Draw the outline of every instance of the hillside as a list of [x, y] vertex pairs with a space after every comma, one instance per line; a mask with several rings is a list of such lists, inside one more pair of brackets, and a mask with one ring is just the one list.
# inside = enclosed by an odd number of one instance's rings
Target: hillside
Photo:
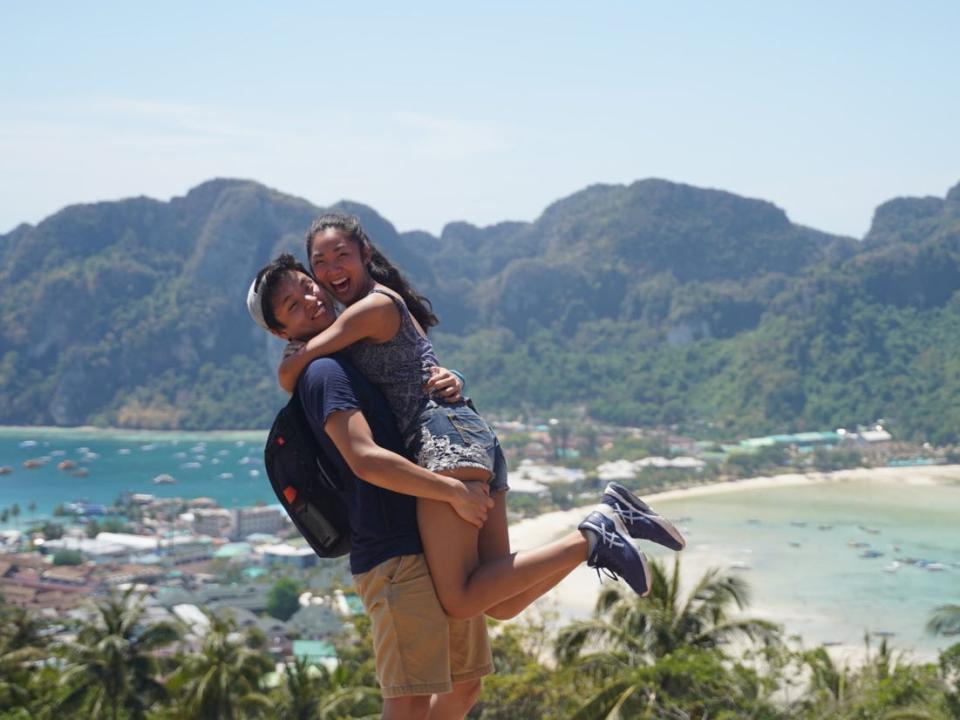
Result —
[[[444, 363], [464, 369], [482, 409], [503, 411], [583, 404], [597, 417], [632, 424], [677, 424], [715, 435], [858, 423], [885, 416], [904, 434], [953, 443], [960, 429], [954, 396], [960, 395], [958, 287], [960, 283], [960, 185], [941, 198], [899, 198], [881, 205], [864, 240], [836, 237], [791, 223], [783, 211], [768, 202], [659, 180], [642, 180], [627, 186], [596, 185], [553, 203], [533, 222], [476, 227], [462, 222], [448, 224], [438, 238], [423, 232], [399, 233], [371, 208], [351, 202], [339, 206], [360, 216], [372, 239], [432, 298], [442, 321], [435, 338]], [[212, 180], [167, 203], [144, 198], [68, 207], [35, 226], [22, 225], [0, 239], [0, 423], [198, 428], [263, 427], [284, 397], [274, 387], [273, 373], [278, 345], [248, 321], [243, 296], [254, 270], [282, 249], [302, 256], [303, 231], [323, 208], [245, 180]]]

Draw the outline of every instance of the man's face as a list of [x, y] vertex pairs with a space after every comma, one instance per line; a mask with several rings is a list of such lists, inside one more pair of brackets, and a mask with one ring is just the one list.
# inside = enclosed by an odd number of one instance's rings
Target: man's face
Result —
[[306, 340], [330, 326], [336, 317], [333, 301], [329, 294], [321, 288], [308, 276], [297, 271], [287, 272], [274, 292], [272, 300], [274, 315], [283, 326], [283, 330], [273, 332], [287, 340]]

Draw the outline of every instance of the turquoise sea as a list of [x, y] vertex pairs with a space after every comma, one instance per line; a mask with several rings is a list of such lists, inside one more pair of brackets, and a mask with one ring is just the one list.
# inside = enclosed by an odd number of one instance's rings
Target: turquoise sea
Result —
[[[960, 482], [938, 484], [849, 480], [836, 482], [663, 499], [655, 507], [679, 522], [689, 539], [683, 555], [684, 576], [691, 579], [710, 566], [731, 566], [752, 584], [754, 612], [785, 624], [789, 631], [801, 634], [807, 643], [836, 643], [853, 647], [861, 646], [864, 633], [890, 633], [895, 646], [928, 655], [958, 640], [926, 636], [923, 627], [936, 605], [960, 602]], [[227, 508], [276, 501], [263, 470], [262, 453], [266, 432], [177, 433], [21, 428], [0, 428], [0, 466], [10, 466], [12, 473], [0, 476], [0, 510], [18, 503], [22, 514], [5, 525], [23, 527], [26, 522], [47, 516], [55, 506], [76, 500], [110, 504], [121, 492], [150, 493], [159, 496], [209, 496]], [[598, 587], [593, 571], [583, 567], [558, 588], [565, 616], [589, 615]], [[176, 483], [153, 484], [154, 477], [169, 473]], [[66, 459], [76, 463], [76, 468], [61, 471], [57, 466]], [[34, 470], [22, 467], [27, 460], [40, 460], [43, 464]], [[644, 550], [657, 555], [656, 548], [644, 543]], [[78, 467], [88, 473], [82, 478], [73, 474]]]
[[666, 500], [656, 506], [661, 512], [680, 519], [689, 539], [685, 558], [692, 571], [715, 565], [731, 566], [752, 584], [754, 611], [782, 623], [809, 642], [862, 646], [865, 633], [870, 633], [873, 646], [886, 634], [894, 646], [927, 655], [960, 640], [956, 638], [932, 638], [923, 629], [935, 606], [960, 602], [960, 485], [956, 483], [916, 485], [905, 482], [854, 480], [716, 494]]
[[[57, 505], [78, 500], [108, 504], [124, 492], [150, 493], [160, 497], [211, 497], [227, 508], [251, 505], [258, 501], [277, 502], [263, 469], [263, 447], [267, 432], [181, 433], [76, 429], [16, 428], [0, 428], [0, 465], [11, 468], [11, 473], [0, 476], [0, 510], [19, 504], [21, 511], [17, 524], [49, 515]], [[169, 484], [155, 484], [152, 480], [163, 473], [172, 476], [176, 482]], [[23, 467], [26, 461], [39, 461], [41, 466], [31, 469]], [[65, 461], [76, 464], [73, 468], [61, 470], [57, 467]], [[28, 509], [32, 502], [37, 507], [32, 514]]]

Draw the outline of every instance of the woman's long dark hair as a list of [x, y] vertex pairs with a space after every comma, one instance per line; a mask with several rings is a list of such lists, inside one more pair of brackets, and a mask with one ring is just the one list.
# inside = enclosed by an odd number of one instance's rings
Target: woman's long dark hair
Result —
[[356, 217], [342, 213], [330, 212], [322, 215], [313, 222], [306, 236], [306, 249], [308, 261], [312, 266], [311, 258], [313, 240], [317, 234], [329, 228], [340, 229], [362, 252], [369, 248], [370, 258], [366, 265], [366, 269], [374, 280], [396, 292], [402, 298], [408, 309], [424, 331], [438, 324], [439, 320], [432, 310], [432, 304], [426, 297], [419, 294], [399, 271], [370, 241]]

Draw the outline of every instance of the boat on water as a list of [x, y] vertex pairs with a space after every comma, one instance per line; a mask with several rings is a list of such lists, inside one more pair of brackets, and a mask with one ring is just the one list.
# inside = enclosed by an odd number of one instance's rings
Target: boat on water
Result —
[[85, 477], [89, 476], [89, 470], [82, 467], [77, 467], [71, 474], [72, 476], [77, 477]]
[[881, 557], [885, 554], [880, 551], [871, 549], [867, 549], [860, 553], [860, 558], [874, 558]]
[[790, 525], [796, 527], [805, 527], [807, 526], [807, 522], [803, 521], [792, 521], [791, 520]]
[[10, 466], [0, 466], [0, 475], [7, 475], [12, 473], [14, 469]]
[[801, 543], [797, 541], [790, 541], [788, 544], [792, 547], [796, 548], [800, 548], [801, 547]]
[[948, 570], [945, 564], [937, 562], [930, 562], [924, 565], [924, 569], [933, 572], [942, 572]]
[[22, 463], [22, 466], [27, 469], [35, 469], [43, 466], [46, 463], [42, 460], [38, 459], [28, 459]]
[[733, 561], [728, 566], [730, 570], [744, 571], [752, 569], [750, 565], [743, 561]]
[[74, 469], [76, 467], [76, 463], [71, 460], [67, 459], [62, 461], [57, 464], [57, 468], [62, 471]]
[[822, 524], [818, 526], [818, 530], [824, 531], [833, 529], [833, 525], [829, 524]]
[[870, 543], [859, 541], [848, 541], [848, 547], [855, 548], [870, 548]]
[[155, 476], [152, 481], [153, 483], [158, 485], [165, 484], [172, 484], [176, 482], [175, 478], [168, 474], [165, 473]]
[[896, 573], [900, 568], [902, 564], [898, 561], [895, 560], [882, 568], [884, 572], [891, 573]]
[[857, 526], [863, 531], [870, 534], [879, 534], [880, 530], [879, 529], [863, 525]]

